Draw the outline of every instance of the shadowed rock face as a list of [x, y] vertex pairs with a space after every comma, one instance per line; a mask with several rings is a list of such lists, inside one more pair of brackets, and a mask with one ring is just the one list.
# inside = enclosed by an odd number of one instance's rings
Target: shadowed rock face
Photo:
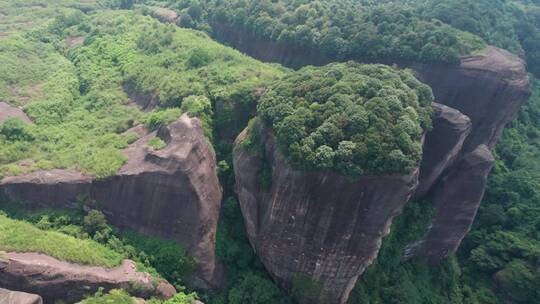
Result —
[[[456, 250], [471, 226], [485, 189], [485, 180], [491, 168], [492, 159], [489, 152], [495, 145], [503, 130], [530, 96], [529, 80], [524, 61], [505, 50], [489, 46], [478, 55], [463, 57], [458, 66], [385, 61], [380, 63], [393, 64], [414, 70], [418, 78], [431, 86], [438, 104], [434, 104], [435, 112], [432, 131], [426, 135], [418, 189], [415, 195], [416, 199], [426, 198], [435, 203], [436, 215], [433, 220], [432, 228], [421, 243], [406, 253], [406, 257], [423, 256], [434, 262], [439, 261], [449, 253]], [[292, 47], [263, 38], [242, 28], [221, 23], [212, 23], [215, 37], [260, 60], [278, 62], [295, 69], [307, 65], [323, 65], [333, 61], [318, 50]], [[284, 190], [276, 191], [273, 186], [271, 194], [267, 194], [256, 188], [254, 172], [250, 180], [241, 176], [248, 176], [249, 170], [257, 167], [261, 161], [238, 150], [235, 159], [238, 190], [248, 231], [256, 231], [259, 226], [265, 227], [277, 221], [276, 208], [281, 206], [276, 196], [288, 192]], [[310, 200], [302, 198], [321, 189], [328, 198], [324, 207], [332, 210], [339, 208], [346, 197], [355, 195], [355, 190], [337, 187], [333, 189], [319, 185], [316, 180], [309, 180], [310, 174], [306, 173], [304, 184], [318, 185], [311, 188], [297, 185], [292, 177], [289, 182], [296, 196], [306, 204]], [[284, 276], [296, 268], [274, 260], [285, 258], [287, 254], [272, 247], [262, 245], [261, 233], [250, 232], [252, 243], [274, 277]], [[300, 229], [287, 230], [290, 240], [302, 240], [305, 245], [327, 236], [324, 230], [305, 231]], [[346, 214], [325, 213], [328, 222], [337, 221], [347, 221], [354, 216], [354, 211]], [[353, 255], [370, 255], [355, 248], [359, 251], [340, 252], [335, 260], [346, 259]], [[320, 273], [313, 277], [323, 277], [322, 269], [331, 276], [333, 270], [319, 267]], [[315, 262], [319, 257], [313, 256], [310, 261]], [[348, 58], [362, 61], [362, 58]]]
[[42, 298], [38, 295], [21, 292], [13, 291], [1, 288], [0, 289], [0, 303], [5, 304], [43, 304]]
[[481, 55], [463, 57], [459, 66], [415, 64], [405, 65], [415, 70], [420, 80], [431, 86], [437, 102], [456, 109], [471, 119], [473, 128], [464, 145], [464, 152], [470, 152], [483, 143], [492, 149], [499, 138], [506, 124], [510, 122], [520, 108], [528, 99], [530, 95], [529, 79], [524, 61], [516, 56], [504, 50], [489, 46]]
[[494, 158], [486, 145], [480, 145], [473, 151], [462, 157], [436, 187], [434, 191], [433, 200], [436, 210], [430, 229], [422, 240], [406, 248], [404, 257], [421, 256], [426, 258], [430, 263], [438, 263], [450, 253], [455, 252], [464, 237], [470, 229], [484, 193], [488, 175], [494, 163]]
[[[388, 234], [392, 218], [399, 213], [417, 185], [418, 170], [407, 176], [393, 176], [363, 177], [351, 182], [342, 176], [331, 173], [297, 171], [290, 167], [275, 145], [273, 137], [264, 131], [261, 132], [265, 149], [264, 155], [251, 154], [243, 149], [240, 143], [248, 132], [244, 131], [237, 139], [234, 151], [234, 165], [236, 177], [236, 186], [250, 241], [268, 271], [283, 288], [290, 290], [295, 288], [295, 280], [304, 276], [311, 277], [314, 285], [320, 287], [321, 295], [317, 298], [303, 298], [311, 303], [345, 303], [358, 277], [376, 257], [383, 237]], [[272, 169], [272, 189], [265, 190], [259, 185], [258, 176], [264, 165], [265, 160]]]
[[217, 282], [215, 256], [215, 236], [218, 219], [222, 193], [216, 173], [216, 162], [212, 147], [204, 135], [199, 120], [183, 115], [179, 120], [159, 130], [157, 135], [166, 141], [167, 145], [164, 149], [155, 151], [147, 145], [148, 140], [156, 136], [156, 132], [146, 135], [128, 147], [125, 151], [128, 161], [115, 176], [100, 180], [93, 180], [92, 178], [70, 170], [55, 170], [34, 172], [27, 175], [4, 178], [0, 184], [0, 190], [11, 199], [33, 206], [60, 207], [73, 207], [78, 195], [87, 195], [93, 202], [94, 206], [104, 212], [111, 223], [119, 227], [135, 230], [148, 235], [152, 235], [174, 240], [183, 245], [197, 259], [198, 269], [193, 284], [204, 289]]
[[[47, 303], [53, 303], [58, 300], [63, 300], [69, 303], [74, 303], [82, 299], [87, 295], [92, 295], [102, 286], [106, 291], [119, 288], [127, 290], [135, 296], [147, 298], [156, 297], [167, 299], [173, 296], [176, 292], [173, 286], [146, 273], [138, 272], [134, 261], [126, 260], [121, 265], [115, 268], [109, 268], [85, 266], [60, 261], [47, 255], [32, 253], [7, 253], [5, 258], [0, 261], [0, 285], [9, 288], [38, 294], [42, 297], [27, 294], [24, 299], [41, 298]], [[29, 302], [2, 302], [2, 291], [0, 288], [0, 303], [41, 303], [41, 301]]]
[[434, 103], [432, 121], [433, 129], [426, 135], [423, 146], [423, 156], [420, 169], [419, 185], [415, 193], [415, 198], [422, 198], [432, 187], [443, 173], [445, 169], [449, 167], [458, 156], [461, 151], [464, 142], [471, 130], [471, 122], [469, 118], [458, 111], [452, 108], [436, 103]]

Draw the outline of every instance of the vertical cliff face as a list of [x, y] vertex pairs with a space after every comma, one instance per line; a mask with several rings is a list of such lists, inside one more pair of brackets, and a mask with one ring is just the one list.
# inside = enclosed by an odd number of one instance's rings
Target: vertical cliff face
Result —
[[451, 166], [460, 153], [464, 142], [471, 131], [471, 122], [469, 117], [454, 109], [437, 103], [433, 103], [432, 130], [426, 134], [423, 146], [423, 156], [420, 169], [419, 185], [415, 193], [415, 198], [423, 198], [447, 168]]
[[487, 181], [487, 177], [494, 163], [494, 158], [486, 145], [480, 145], [476, 149], [462, 157], [452, 168], [448, 173], [437, 185], [434, 191], [433, 200], [436, 210], [431, 226], [423, 240], [409, 246], [405, 251], [404, 257], [422, 256], [432, 263], [438, 263], [449, 254], [456, 250], [464, 237], [469, 231], [481, 201]]
[[11, 199], [25, 203], [31, 206], [45, 206], [72, 207], [78, 196], [87, 195], [95, 206], [104, 212], [111, 223], [122, 228], [132, 229], [147, 234], [174, 240], [186, 247], [189, 253], [195, 256], [199, 267], [193, 284], [200, 287], [209, 287], [217, 283], [218, 277], [215, 260], [215, 236], [222, 194], [221, 188], [217, 177], [215, 156], [211, 145], [205, 137], [199, 120], [184, 115], [177, 121], [160, 129], [157, 133], [168, 144], [165, 148], [157, 151], [148, 146], [147, 141], [156, 136], [156, 132], [144, 136], [124, 151], [129, 160], [115, 176], [100, 180], [95, 180], [74, 171], [62, 170], [39, 171], [27, 175], [4, 178], [0, 183], [0, 190]]
[[530, 95], [529, 79], [524, 61], [516, 56], [504, 50], [494, 47], [489, 47], [480, 54], [475, 56], [462, 57], [460, 66], [412, 64], [403, 65], [415, 70], [419, 79], [431, 86], [437, 102], [458, 110], [469, 117], [472, 122], [473, 128], [464, 145], [464, 152], [473, 151], [478, 146], [485, 143], [491, 150], [498, 140], [505, 125], [510, 122], [520, 108], [528, 99]]
[[[245, 150], [241, 144], [247, 133], [247, 129], [237, 139], [234, 151], [234, 163], [237, 185], [236, 190], [238, 194], [250, 241], [268, 271], [281, 286], [310, 303], [345, 303], [358, 277], [376, 257], [383, 237], [388, 233], [392, 218], [398, 214], [417, 186], [418, 170], [407, 176], [366, 176], [353, 181], [333, 173], [297, 171], [290, 166], [275, 145], [271, 134], [261, 130], [262, 143], [265, 147], [261, 153], [253, 154]], [[259, 181], [259, 175], [266, 165], [272, 170], [272, 187], [264, 190]], [[321, 294], [303, 294], [300, 285], [309, 283]]]

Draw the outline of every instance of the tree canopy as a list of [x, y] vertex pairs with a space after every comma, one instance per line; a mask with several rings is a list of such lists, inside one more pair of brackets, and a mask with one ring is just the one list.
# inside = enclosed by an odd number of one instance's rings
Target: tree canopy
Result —
[[331, 64], [321, 68], [307, 67], [274, 83], [263, 96], [258, 106], [258, 113], [266, 124], [273, 130], [279, 145], [292, 164], [299, 168], [306, 169], [332, 170], [353, 177], [366, 174], [408, 173], [419, 164], [422, 154], [420, 140], [424, 131], [430, 127], [431, 103], [433, 99], [431, 89], [414, 78], [410, 72], [382, 65], [364, 65], [353, 62]]

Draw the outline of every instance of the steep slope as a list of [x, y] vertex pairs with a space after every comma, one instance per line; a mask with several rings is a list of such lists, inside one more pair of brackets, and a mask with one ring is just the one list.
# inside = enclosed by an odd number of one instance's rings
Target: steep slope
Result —
[[34, 207], [74, 207], [79, 196], [87, 196], [95, 206], [107, 214], [110, 222], [118, 226], [174, 240], [186, 247], [190, 253], [196, 257], [198, 264], [198, 276], [201, 282], [193, 282], [203, 288], [216, 283], [214, 250], [215, 234], [221, 200], [221, 188], [217, 179], [213, 149], [204, 135], [200, 121], [185, 114], [181, 118], [167, 126], [162, 127], [157, 133], [168, 144], [164, 149], [156, 151], [148, 145], [148, 141], [156, 136], [156, 132], [149, 133], [123, 151], [129, 160], [116, 175], [105, 179], [94, 179], [74, 171], [59, 170], [39, 171], [24, 175], [4, 178], [0, 183], [0, 191], [9, 198]]

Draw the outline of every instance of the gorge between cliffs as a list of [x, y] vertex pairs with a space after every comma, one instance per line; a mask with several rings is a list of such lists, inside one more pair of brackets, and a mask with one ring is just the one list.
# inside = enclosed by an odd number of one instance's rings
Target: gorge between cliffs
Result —
[[[167, 8], [161, 3], [143, 1], [129, 5], [85, 7], [42, 4], [44, 22], [30, 29], [20, 28], [15, 18], [9, 32], [0, 33], [0, 55], [35, 64], [35, 69], [0, 84], [0, 201], [0, 303], [49, 304], [59, 300], [70, 303], [126, 299], [151, 304], [246, 304], [257, 294], [257, 303], [345, 304], [355, 300], [355, 289], [379, 257], [397, 219], [410, 206], [431, 211], [426, 228], [398, 250], [400, 264], [416, 260], [436, 268], [455, 255], [473, 226], [486, 192], [490, 172], [500, 166], [495, 149], [505, 130], [531, 97], [534, 80], [523, 57], [485, 42], [482, 47], [459, 54], [457, 62], [383, 57], [379, 60], [354, 53], [331, 53], [315, 47], [278, 41], [224, 17], [209, 4], [203, 5], [197, 20], [188, 9]], [[13, 16], [17, 10], [11, 7], [0, 16]], [[503, 287], [500, 271], [492, 279]], [[181, 27], [198, 28], [204, 19], [205, 32]], [[459, 32], [456, 39], [473, 39]]]

